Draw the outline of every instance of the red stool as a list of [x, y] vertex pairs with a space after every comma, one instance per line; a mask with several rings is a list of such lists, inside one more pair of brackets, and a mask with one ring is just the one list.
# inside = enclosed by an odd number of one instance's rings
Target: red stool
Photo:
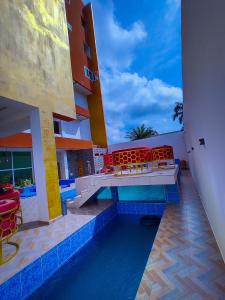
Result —
[[[0, 200], [0, 265], [1, 265], [7, 262], [14, 257], [17, 253], [19, 249], [19, 245], [17, 243], [9, 241], [10, 238], [17, 232], [18, 228], [17, 222], [17, 218], [16, 214], [18, 210], [18, 205], [17, 201], [5, 199], [6, 200]], [[14, 252], [8, 256], [4, 256], [3, 253], [3, 246], [4, 242], [6, 244], [12, 245], [16, 248]]]
[[7, 199], [11, 200], [15, 200], [18, 204], [19, 210], [18, 208], [17, 215], [18, 219], [20, 220], [20, 224], [24, 223], [23, 222], [22, 211], [20, 204], [20, 192], [18, 190], [14, 190], [12, 184], [0, 184], [0, 188], [4, 189], [6, 191], [2, 194], [0, 194], [0, 200]]

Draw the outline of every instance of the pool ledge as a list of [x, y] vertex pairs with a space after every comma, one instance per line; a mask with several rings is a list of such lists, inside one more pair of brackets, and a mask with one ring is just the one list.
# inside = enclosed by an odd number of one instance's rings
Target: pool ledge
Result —
[[[11, 240], [20, 244], [20, 249], [16, 257], [4, 265], [0, 266], [0, 285], [13, 276], [31, 264], [36, 260], [69, 237], [73, 234], [78, 231], [84, 226], [93, 220], [112, 205], [113, 201], [105, 201], [79, 210], [69, 211], [67, 215], [52, 222], [48, 225], [35, 222], [26, 223], [16, 235]], [[10, 251], [10, 248], [5, 250]]]

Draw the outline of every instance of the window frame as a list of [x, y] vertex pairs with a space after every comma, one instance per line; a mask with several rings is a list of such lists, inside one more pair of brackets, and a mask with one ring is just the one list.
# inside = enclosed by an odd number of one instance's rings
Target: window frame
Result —
[[84, 49], [84, 51], [87, 57], [90, 59], [92, 58], [92, 52], [90, 46], [85, 42], [83, 43]]
[[67, 29], [72, 32], [73, 30], [73, 28], [70, 22], [67, 21]]
[[90, 81], [94, 82], [98, 80], [98, 76], [92, 71], [88, 68], [88, 67], [84, 66], [84, 73], [85, 77], [87, 77]]
[[[53, 119], [54, 134], [56, 136], [62, 136], [62, 130], [61, 121], [59, 120]], [[59, 133], [55, 132], [55, 123], [59, 124], [58, 125], [59, 131]]]
[[[34, 174], [33, 161], [32, 151], [0, 151], [1, 152], [5, 152], [10, 153], [11, 159], [11, 168], [5, 169], [0, 169], [0, 173], [6, 171], [10, 171], [12, 174], [12, 183], [14, 187], [15, 185], [15, 171], [24, 170], [30, 170], [31, 168], [32, 180], [33, 184], [35, 182], [34, 178], [35, 178]], [[26, 152], [30, 153], [31, 157], [31, 166], [29, 167], [25, 167], [15, 168], [14, 165], [14, 160], [13, 153], [20, 153], [22, 152]]]

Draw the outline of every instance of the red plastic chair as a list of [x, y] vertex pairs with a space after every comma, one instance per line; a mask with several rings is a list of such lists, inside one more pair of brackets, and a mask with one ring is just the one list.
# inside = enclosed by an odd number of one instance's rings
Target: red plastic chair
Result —
[[[17, 222], [17, 218], [16, 214], [18, 210], [18, 205], [17, 201], [5, 199], [6, 200], [0, 200], [0, 265], [1, 265], [7, 262], [14, 257], [17, 253], [19, 249], [19, 245], [17, 243], [9, 241], [10, 238], [17, 232], [18, 228]], [[12, 245], [16, 248], [14, 252], [13, 253], [6, 256], [3, 255], [3, 246], [4, 242], [6, 244]]]
[[0, 188], [5, 190], [3, 194], [0, 194], [0, 200], [7, 199], [11, 200], [15, 200], [17, 203], [19, 208], [17, 212], [17, 216], [20, 221], [20, 225], [21, 224], [23, 223], [22, 210], [20, 204], [20, 192], [17, 190], [12, 189], [14, 188], [12, 184], [0, 184]]

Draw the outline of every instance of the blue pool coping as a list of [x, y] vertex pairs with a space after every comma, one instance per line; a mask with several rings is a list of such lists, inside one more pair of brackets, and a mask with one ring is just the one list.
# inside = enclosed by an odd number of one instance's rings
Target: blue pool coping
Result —
[[18, 300], [25, 299], [28, 297], [56, 272], [65, 263], [74, 255], [78, 255], [81, 249], [101, 230], [118, 214], [127, 214], [150, 215], [157, 215], [162, 216], [166, 206], [166, 203], [139, 203], [131, 202], [129, 203], [119, 202], [113, 204], [90, 221], [44, 254], [33, 262], [20, 271], [1, 285], [0, 286], [0, 290], [1, 300]]
[[[31, 197], [36, 196], [36, 188], [35, 184], [32, 185], [23, 187], [20, 196], [22, 199]], [[75, 183], [75, 179], [60, 179], [59, 181], [59, 185], [61, 188], [65, 188], [70, 187], [72, 183]]]

